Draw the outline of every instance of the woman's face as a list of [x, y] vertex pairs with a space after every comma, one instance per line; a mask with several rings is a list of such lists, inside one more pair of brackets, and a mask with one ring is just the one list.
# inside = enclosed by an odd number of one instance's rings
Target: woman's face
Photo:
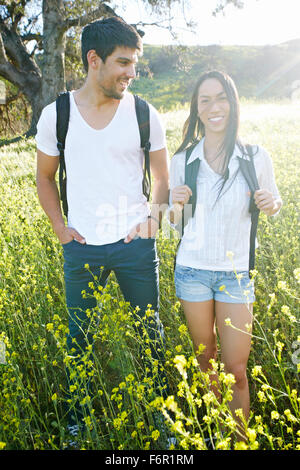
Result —
[[210, 78], [203, 81], [199, 88], [198, 95], [198, 115], [205, 128], [205, 134], [212, 134], [225, 135], [229, 119], [230, 111], [230, 104], [221, 82], [214, 78]]

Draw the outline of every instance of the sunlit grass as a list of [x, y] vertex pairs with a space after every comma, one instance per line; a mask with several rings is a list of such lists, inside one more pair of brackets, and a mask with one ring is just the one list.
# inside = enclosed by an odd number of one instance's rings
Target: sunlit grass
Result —
[[[76, 372], [80, 380], [71, 393], [82, 392], [82, 399], [91, 411], [86, 417], [87, 432], [80, 440], [81, 449], [159, 449], [159, 430], [155, 428], [152, 417], [153, 410], [162, 410], [171, 428], [178, 438], [178, 449], [206, 449], [209, 437], [215, 449], [300, 449], [299, 413], [300, 401], [298, 394], [300, 359], [299, 298], [300, 269], [299, 260], [299, 160], [300, 134], [296, 129], [300, 111], [294, 105], [242, 102], [241, 133], [246, 141], [263, 145], [272, 155], [277, 182], [284, 204], [279, 216], [271, 218], [261, 215], [258, 234], [260, 247], [257, 252], [256, 293], [252, 347], [248, 368], [251, 398], [251, 415], [248, 423], [244, 422], [245, 442], [236, 438], [236, 422], [228, 407], [234, 378], [225, 372], [218, 361], [211, 366], [219, 373], [222, 398], [219, 402], [209, 389], [209, 376], [200, 372], [181, 308], [174, 291], [173, 264], [176, 245], [176, 237], [166, 238], [161, 231], [157, 241], [160, 264], [160, 314], [166, 333], [166, 372], [171, 385], [170, 395], [166, 400], [153, 396], [153, 383], [145, 377], [147, 358], [155, 368], [160, 367], [149, 356], [147, 336], [142, 339], [136, 336], [134, 326], [136, 319], [130, 306], [125, 303], [113, 274], [104, 292], [94, 283], [93, 294], [98, 300], [98, 308], [89, 313], [95, 341], [95, 352], [86, 350], [83, 360], [84, 366]], [[6, 363], [0, 364], [0, 449], [61, 449], [66, 441], [66, 419], [63, 412], [66, 368], [76, 371], [77, 366], [66, 353], [66, 337], [68, 322], [64, 293], [62, 250], [38, 202], [35, 185], [35, 149], [33, 140], [12, 145], [0, 150], [0, 251], [0, 335], [6, 350]], [[182, 126], [189, 110], [185, 108], [162, 115], [167, 131], [170, 156], [180, 143]], [[86, 392], [86, 380], [92, 381], [92, 387]], [[144, 346], [143, 355], [138, 351]]]

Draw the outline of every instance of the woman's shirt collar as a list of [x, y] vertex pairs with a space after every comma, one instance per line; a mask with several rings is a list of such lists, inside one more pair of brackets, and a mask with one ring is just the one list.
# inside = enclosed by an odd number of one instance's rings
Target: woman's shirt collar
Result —
[[[244, 158], [249, 159], [249, 156], [244, 154], [243, 153], [238, 145], [236, 143], [234, 150], [234, 151], [230, 159], [228, 168], [229, 170], [229, 176], [231, 176], [236, 170], [238, 166], [238, 158]], [[198, 158], [199, 158], [200, 161], [205, 159], [204, 152], [204, 145], [205, 137], [203, 137], [195, 147], [191, 153], [190, 157], [189, 158], [187, 164], [191, 163]]]

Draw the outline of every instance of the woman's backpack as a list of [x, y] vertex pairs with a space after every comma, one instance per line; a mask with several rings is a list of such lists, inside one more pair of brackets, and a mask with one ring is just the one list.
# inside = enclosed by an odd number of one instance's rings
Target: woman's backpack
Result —
[[[260, 212], [255, 203], [254, 196], [255, 191], [259, 189], [259, 187], [253, 160], [253, 149], [251, 145], [246, 145], [242, 147], [243, 153], [242, 157], [238, 157], [239, 163], [239, 167], [249, 187], [251, 195], [250, 197], [249, 210], [251, 217], [250, 245], [249, 260], [249, 272], [254, 269], [255, 263], [255, 243], [258, 223], [259, 213]], [[186, 149], [185, 162], [185, 182], [184, 184], [190, 187], [192, 191], [192, 195], [189, 200], [187, 206], [188, 210], [183, 209], [182, 214], [182, 220], [177, 229], [182, 239], [185, 227], [187, 224], [189, 219], [194, 216], [197, 199], [197, 177], [200, 165], [200, 159], [196, 159], [188, 165], [189, 158], [193, 150], [198, 143], [198, 141]], [[181, 238], [178, 247], [181, 241]]]

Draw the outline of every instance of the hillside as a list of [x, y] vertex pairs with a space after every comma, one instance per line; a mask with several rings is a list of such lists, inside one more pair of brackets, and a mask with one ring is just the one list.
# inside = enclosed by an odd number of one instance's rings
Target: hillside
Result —
[[[221, 69], [228, 73], [235, 80], [240, 96], [253, 99], [266, 100], [290, 99], [300, 97], [300, 39], [273, 46], [221, 46], [217, 45], [188, 47], [184, 46], [163, 46], [144, 45], [144, 56], [140, 58], [137, 69], [138, 78], [132, 83], [131, 90], [147, 99], [160, 110], [165, 111], [175, 109], [190, 101], [193, 86], [199, 75], [204, 71], [210, 69]], [[5, 81], [7, 100], [8, 105], [0, 104], [0, 138], [13, 137], [26, 131], [27, 125], [30, 120], [30, 109], [23, 95], [14, 87]], [[79, 50], [69, 38], [66, 50], [66, 86], [68, 90], [80, 87], [85, 78], [81, 64]], [[39, 59], [42, 63], [42, 54]]]
[[134, 82], [132, 90], [139, 93], [152, 100], [156, 106], [171, 110], [178, 103], [182, 104], [190, 100], [191, 90], [198, 76], [204, 71], [210, 69], [220, 69], [228, 73], [235, 80], [240, 96], [247, 98], [272, 99], [290, 98], [299, 84], [300, 76], [300, 39], [273, 46], [221, 46], [217, 45], [188, 47], [184, 46], [159, 46], [145, 45], [144, 54], [138, 66], [139, 79]]

